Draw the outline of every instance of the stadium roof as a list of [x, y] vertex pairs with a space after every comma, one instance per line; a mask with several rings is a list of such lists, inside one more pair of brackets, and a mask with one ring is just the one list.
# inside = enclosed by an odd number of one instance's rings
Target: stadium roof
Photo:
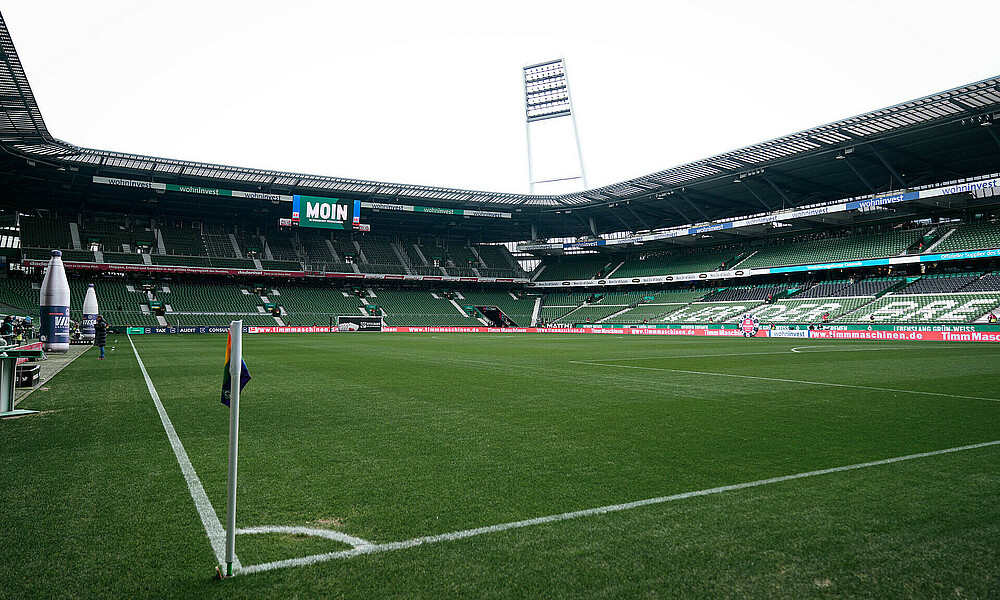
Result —
[[[818, 203], [872, 195], [1000, 171], [1000, 77], [991, 78], [601, 188], [560, 195], [529, 195], [412, 185], [210, 164], [83, 148], [55, 138], [46, 127], [5, 24], [0, 15], [0, 145], [5, 150], [6, 184], [16, 191], [18, 183], [29, 183], [37, 193], [40, 178], [51, 184], [51, 198], [78, 201], [94, 192], [91, 181], [84, 174], [287, 195], [304, 194], [382, 202], [514, 212], [516, 217], [501, 225], [479, 225], [498, 239], [528, 239], [533, 229], [539, 237], [591, 236], [620, 231], [640, 231], [722, 219]], [[736, 109], [731, 116], [706, 118], [707, 127], [725, 127], [725, 119], [743, 118]], [[427, 222], [408, 214], [416, 231], [426, 231]], [[45, 174], [27, 172], [24, 166], [48, 168]], [[405, 231], [408, 223], [398, 219], [393, 226]]]

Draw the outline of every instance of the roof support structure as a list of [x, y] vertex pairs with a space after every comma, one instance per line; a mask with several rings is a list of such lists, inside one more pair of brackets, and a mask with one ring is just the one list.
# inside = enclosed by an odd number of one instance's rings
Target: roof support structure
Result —
[[905, 188], [907, 187], [907, 183], [903, 178], [878, 149], [873, 144], [869, 144], [869, 146], [875, 155], [886, 168], [890, 174], [901, 186]]
[[851, 160], [847, 155], [842, 155], [841, 159], [873, 195], [877, 193], [876, 189], [851, 162]]
[[700, 208], [693, 203], [683, 191], [677, 191], [678, 195], [683, 199], [703, 217], [705, 221], [712, 221]]
[[744, 188], [760, 202], [760, 203], [767, 211], [772, 212], [774, 209], [765, 202], [760, 195], [757, 194], [750, 186], [745, 179], [741, 179], [740, 182], [743, 183]]

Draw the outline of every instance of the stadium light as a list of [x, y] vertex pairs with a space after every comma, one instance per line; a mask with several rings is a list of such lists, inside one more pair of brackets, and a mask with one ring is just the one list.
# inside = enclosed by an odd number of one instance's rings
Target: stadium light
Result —
[[[580, 141], [573, 108], [565, 60], [561, 58], [523, 67], [527, 146], [530, 193], [534, 193], [536, 183], [551, 183], [563, 181], [582, 180], [583, 190], [588, 188]], [[568, 117], [571, 119], [579, 164], [580, 175], [537, 181], [534, 176], [531, 129], [533, 123], [545, 120]]]

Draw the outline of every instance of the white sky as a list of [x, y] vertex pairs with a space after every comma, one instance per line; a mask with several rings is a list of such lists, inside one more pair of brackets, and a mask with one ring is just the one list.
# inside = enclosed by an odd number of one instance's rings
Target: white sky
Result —
[[5, 4], [3, 14], [48, 127], [56, 137], [81, 146], [189, 160], [383, 181], [526, 193], [527, 176], [521, 66], [559, 57], [566, 58], [590, 187], [617, 182], [999, 74], [993, 23], [998, 13], [996, 2], [886, 1], [694, 2], [559, 2], [507, 0], [503, 2], [215, 1], [173, 0], [169, 2], [24, 0]]

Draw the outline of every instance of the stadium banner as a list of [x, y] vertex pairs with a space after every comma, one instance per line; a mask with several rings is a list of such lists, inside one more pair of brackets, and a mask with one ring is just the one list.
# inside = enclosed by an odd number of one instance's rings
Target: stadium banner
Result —
[[360, 203], [335, 199], [301, 195], [293, 195], [292, 200], [292, 209], [291, 218], [292, 224], [304, 227], [335, 229], [348, 229], [345, 223], [354, 221], [355, 211], [355, 205]]
[[517, 249], [521, 251], [560, 250], [602, 246], [625, 245], [654, 241], [750, 226], [761, 225], [796, 219], [849, 211], [870, 211], [887, 205], [941, 196], [970, 193], [982, 197], [1000, 189], [1000, 177], [958, 184], [943, 186], [916, 191], [898, 192], [880, 195], [861, 200], [852, 200], [808, 208], [779, 211], [760, 216], [717, 223], [695, 224], [670, 229], [606, 240], [604, 239], [562, 243], [530, 243], [518, 244]]
[[500, 218], [510, 219], [513, 215], [507, 212], [458, 209], [415, 206], [398, 204], [374, 202], [361, 202], [360, 206], [367, 209], [438, 214], [475, 217]]
[[290, 202], [294, 197], [286, 195], [231, 190], [171, 184], [97, 176], [93, 176], [93, 183], [155, 190], [220, 196]]
[[337, 332], [375, 332], [382, 331], [384, 325], [382, 317], [370, 317], [362, 316], [349, 315], [345, 316], [337, 316]]
[[[471, 326], [383, 326], [378, 330], [384, 333], [490, 333], [515, 334], [519, 333], [588, 334], [742, 338], [746, 337], [796, 339], [900, 341], [934, 342], [1000, 342], [1000, 325], [925, 325], [837, 326], [818, 329], [793, 329], [762, 326], [748, 337], [746, 329], [737, 324], [675, 325], [566, 327], [551, 328], [537, 327], [507, 328]], [[229, 327], [212, 326], [156, 327], [130, 327], [126, 331], [131, 334], [226, 333]], [[243, 331], [248, 334], [268, 334], [331, 333], [329, 326], [244, 326]], [[372, 318], [380, 323], [381, 318]]]
[[[528, 283], [527, 278], [506, 278], [443, 276], [431, 276], [363, 273], [334, 273], [315, 271], [288, 271], [270, 270], [228, 269], [209, 267], [180, 267], [176, 266], [99, 263], [64, 261], [65, 269], [92, 270], [104, 272], [171, 273], [278, 277], [297, 278], [339, 278], [362, 279], [395, 279], [411, 281], [460, 281], [502, 283]], [[44, 267], [48, 264], [47, 260], [24, 259], [21, 263], [23, 267]]]

